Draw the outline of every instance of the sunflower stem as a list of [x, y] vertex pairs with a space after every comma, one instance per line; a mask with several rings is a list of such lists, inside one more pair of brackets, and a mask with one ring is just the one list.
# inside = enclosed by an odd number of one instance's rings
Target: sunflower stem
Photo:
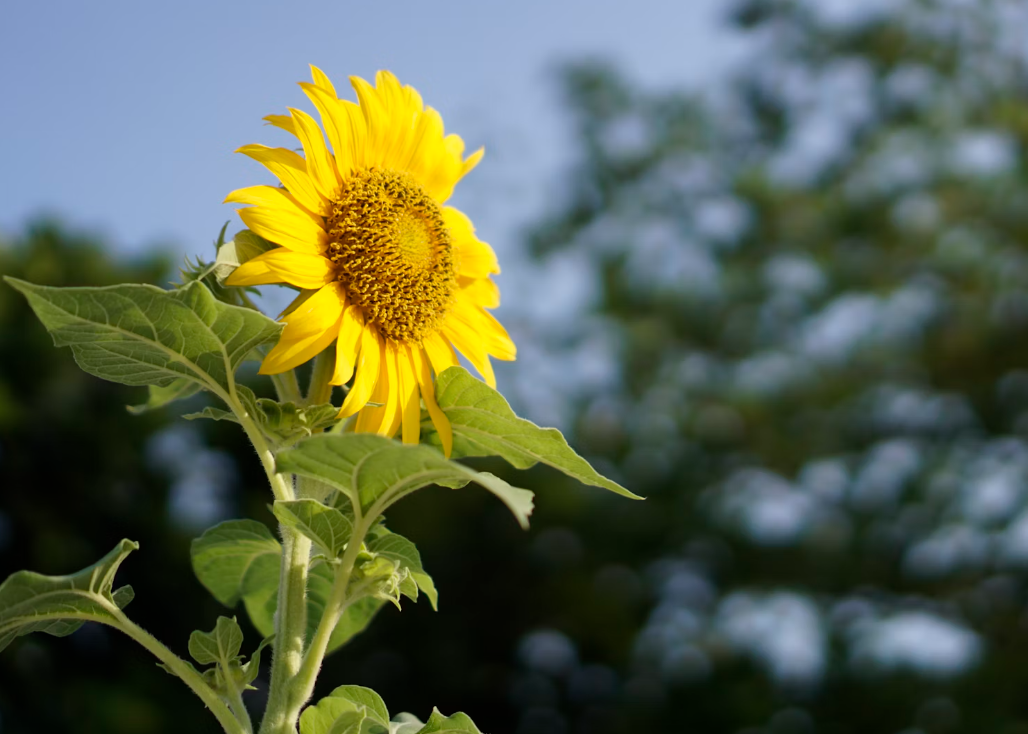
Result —
[[271, 376], [279, 401], [300, 404], [302, 400], [302, 397], [295, 370], [289, 370], [283, 373]]
[[268, 706], [260, 729], [260, 734], [295, 734], [299, 708], [291, 705], [293, 681], [301, 666], [305, 641], [307, 620], [306, 593], [311, 540], [290, 528], [280, 524], [283, 548], [278, 600], [275, 622], [275, 638]]
[[304, 404], [308, 406], [330, 402], [333, 387], [329, 382], [333, 375], [335, 364], [335, 358], [334, 349], [325, 349], [314, 359], [309, 387]]

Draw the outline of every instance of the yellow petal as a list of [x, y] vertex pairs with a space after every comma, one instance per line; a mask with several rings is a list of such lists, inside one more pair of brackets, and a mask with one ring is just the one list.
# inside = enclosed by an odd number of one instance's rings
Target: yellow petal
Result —
[[492, 274], [501, 272], [495, 253], [489, 245], [481, 241], [475, 236], [473, 224], [467, 216], [453, 207], [443, 207], [442, 213], [445, 224], [458, 254], [458, 274], [463, 277], [484, 278]]
[[461, 325], [468, 333], [476, 335], [476, 340], [488, 354], [505, 361], [510, 361], [516, 359], [516, 347], [503, 326], [489, 313], [459, 297], [447, 319], [458, 320]]
[[301, 87], [318, 110], [321, 117], [323, 127], [334, 154], [336, 170], [341, 177], [347, 177], [353, 166], [349, 116], [339, 104], [339, 100], [333, 94], [329, 94], [326, 90], [316, 85], [301, 83]]
[[338, 283], [332, 283], [323, 287], [294, 310], [286, 318], [286, 325], [278, 343], [265, 358], [260, 369], [260, 374], [276, 374], [293, 368], [309, 360], [328, 347], [338, 334], [340, 320], [346, 304], [344, 294]]
[[[248, 261], [234, 271], [230, 277], [228, 285], [256, 285], [277, 282], [285, 282], [303, 289], [318, 289], [335, 279], [335, 270], [330, 260], [321, 256], [298, 253], [286, 248], [278, 248], [262, 254]], [[247, 278], [246, 266], [251, 266], [255, 272], [255, 277], [261, 278], [265, 277], [257, 267], [262, 265], [275, 280], [260, 280], [260, 282], [250, 282]]]
[[497, 308], [500, 304], [500, 293], [496, 284], [490, 278], [471, 278], [459, 277], [458, 280], [461, 296], [467, 299], [468, 301], [484, 308]]
[[261, 207], [253, 207], [238, 210], [238, 214], [247, 227], [262, 237], [274, 243], [300, 253], [312, 255], [321, 255], [328, 245], [328, 237], [325, 231], [311, 220], [308, 215], [296, 215], [278, 210]]
[[489, 386], [495, 388], [496, 384], [495, 377], [488, 355], [476, 332], [464, 324], [461, 320], [452, 317], [447, 319], [441, 332], [471, 363]]
[[323, 196], [334, 201], [338, 195], [340, 180], [334, 160], [326, 147], [324, 137], [315, 120], [309, 115], [301, 110], [288, 108], [292, 115], [297, 135], [304, 149], [308, 170], [315, 185]]
[[358, 306], [350, 305], [345, 309], [341, 322], [337, 344], [335, 371], [330, 383], [336, 385], [343, 385], [352, 377], [360, 343], [361, 335], [364, 329], [364, 317]]
[[310, 66], [314, 84], [323, 89], [334, 97], [339, 98], [333, 84], [325, 73], [319, 68], [312, 64]]
[[285, 115], [269, 115], [262, 118], [270, 124], [296, 136], [296, 129], [291, 116]]
[[364, 164], [368, 166], [384, 164], [384, 154], [388, 146], [388, 137], [392, 124], [387, 111], [374, 87], [363, 79], [353, 76], [350, 81], [358, 97], [360, 109], [366, 122], [367, 136], [365, 141]]
[[240, 147], [236, 152], [242, 153], [261, 163], [270, 170], [305, 209], [318, 216], [328, 216], [331, 210], [331, 202], [320, 195], [308, 174], [305, 159], [293, 151], [283, 148], [272, 148], [257, 144]]
[[377, 385], [371, 397], [371, 401], [380, 404], [381, 407], [364, 407], [357, 419], [356, 432], [376, 433], [390, 437], [394, 434], [399, 422], [399, 390], [396, 361], [396, 345], [388, 340], [383, 340], [382, 358]]
[[320, 219], [302, 206], [298, 200], [289, 192], [282, 188], [265, 185], [259, 185], [244, 188], [233, 191], [225, 198], [224, 203], [235, 203], [259, 206], [277, 210], [298, 216], [304, 216], [317, 226], [321, 224]]
[[370, 398], [377, 384], [382, 360], [383, 341], [375, 328], [366, 328], [361, 332], [360, 349], [355, 368], [356, 376], [349, 392], [346, 397], [339, 413], [339, 418], [346, 418], [354, 414], [365, 406]]
[[450, 367], [459, 365], [459, 361], [450, 344], [437, 332], [432, 332], [423, 339], [423, 347], [428, 356], [433, 370], [437, 376]]
[[485, 152], [484, 147], [480, 147], [473, 153], [464, 160], [461, 169], [461, 178], [476, 167], [483, 157]]
[[402, 417], [402, 441], [406, 444], [418, 444], [420, 439], [420, 418], [421, 414], [418, 385], [415, 375], [411, 349], [406, 345], [401, 345], [397, 351], [397, 368], [400, 390], [400, 409]]
[[449, 458], [452, 452], [452, 427], [445, 413], [439, 408], [435, 394], [435, 385], [432, 379], [429, 363], [429, 357], [422, 348], [415, 347], [410, 349], [414, 374], [417, 380], [422, 398], [442, 443], [444, 455]]

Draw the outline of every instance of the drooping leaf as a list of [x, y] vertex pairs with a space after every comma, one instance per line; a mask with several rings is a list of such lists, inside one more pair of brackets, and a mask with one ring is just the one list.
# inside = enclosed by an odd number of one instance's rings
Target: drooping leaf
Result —
[[339, 510], [325, 505], [313, 499], [301, 499], [290, 501], [276, 501], [272, 508], [275, 515], [281, 523], [298, 531], [310, 539], [326, 552], [330, 558], [337, 558], [341, 556], [353, 532], [351, 521]]
[[494, 475], [477, 472], [456, 462], [448, 460], [437, 450], [425, 445], [406, 445], [391, 439], [371, 434], [321, 434], [302, 441], [297, 446], [279, 453], [277, 457], [278, 470], [318, 479], [345, 493], [357, 492], [363, 510], [368, 511], [376, 504], [383, 509], [407, 494], [433, 483], [456, 489], [474, 481], [497, 495], [512, 511], [522, 526], [527, 527], [532, 505], [532, 492], [511, 486]]
[[[389, 734], [389, 715], [385, 703], [377, 693], [368, 688], [352, 685], [338, 687], [316, 704], [306, 709], [300, 719], [300, 734], [338, 734], [342, 732], [350, 732], [364, 734]], [[355, 722], [360, 722], [360, 726], [353, 728]]]
[[461, 712], [448, 717], [442, 715], [436, 707], [429, 719], [417, 734], [483, 734], [467, 715]]
[[253, 682], [259, 674], [261, 655], [264, 648], [272, 644], [274, 635], [264, 638], [252, 654], [247, 663], [242, 666], [240, 683], [245, 686]]
[[425, 593], [434, 609], [437, 609], [438, 593], [431, 577], [423, 570], [420, 554], [413, 542], [403, 536], [387, 532], [369, 540], [367, 544], [369, 550], [377, 554], [398, 562], [401, 568], [406, 568], [410, 575], [410, 579], [416, 584], [412, 594], [408, 593], [401, 585], [401, 590], [410, 598], [416, 601], [418, 588]]
[[276, 339], [282, 326], [254, 310], [219, 302], [201, 282], [194, 282], [175, 290], [167, 291], [150, 285], [132, 284], [103, 287], [53, 288], [6, 277], [7, 281], [24, 295], [58, 346], [71, 346], [77, 364], [92, 375], [123, 384], [166, 387], [183, 377], [224, 394], [230, 390], [229, 380], [239, 365], [257, 346]]
[[158, 409], [174, 401], [185, 399], [198, 393], [203, 388], [196, 382], [187, 378], [178, 378], [168, 385], [161, 387], [153, 385], [149, 386], [149, 396], [146, 402], [138, 405], [126, 406], [128, 411], [134, 415], [139, 415], [146, 412]]
[[130, 586], [113, 590], [114, 577], [120, 565], [128, 555], [139, 547], [134, 541], [125, 539], [97, 563], [74, 574], [65, 576], [47, 576], [29, 571], [20, 571], [8, 577], [0, 586], [0, 651], [16, 637], [38, 631], [57, 636], [64, 636], [72, 633], [86, 621], [114, 622], [114, 611], [131, 601], [133, 595]]
[[238, 659], [243, 640], [243, 634], [235, 618], [220, 616], [217, 621], [215, 629], [211, 632], [194, 631], [190, 636], [188, 647], [190, 656], [198, 663], [203, 665], [215, 663], [221, 664], [227, 668], [230, 663]]
[[[273, 586], [277, 584], [281, 551], [281, 545], [264, 524], [250, 520], [231, 520], [220, 524], [206, 531], [191, 543], [192, 566], [197, 577], [216, 599], [227, 606], [234, 606], [244, 594], [245, 589], [264, 587], [266, 581]], [[261, 629], [262, 634], [269, 635], [272, 631]]]
[[[642, 499], [623, 487], [599, 474], [569, 446], [561, 433], [555, 428], [542, 428], [529, 421], [517, 417], [501, 394], [470, 374], [467, 370], [455, 366], [445, 370], [436, 381], [437, 403], [449, 419], [453, 434], [452, 457], [500, 456], [517, 468], [524, 469], [543, 463], [587, 485], [598, 486], [632, 499]], [[422, 433], [425, 441], [437, 446], [441, 443], [429, 420], [422, 424]]]

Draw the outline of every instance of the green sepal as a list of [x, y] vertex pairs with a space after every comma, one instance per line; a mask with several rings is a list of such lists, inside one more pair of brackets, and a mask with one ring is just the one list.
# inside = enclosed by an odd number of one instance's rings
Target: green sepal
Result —
[[212, 271], [216, 277], [218, 282], [222, 283], [238, 266], [257, 256], [276, 248], [275, 244], [268, 241], [248, 229], [244, 229], [237, 233], [231, 241], [223, 243], [224, 228], [217, 247], [216, 259], [212, 267]]
[[130, 586], [113, 589], [114, 577], [120, 565], [128, 555], [139, 547], [138, 543], [124, 539], [100, 561], [72, 575], [60, 576], [47, 576], [29, 571], [19, 571], [8, 577], [0, 586], [0, 651], [16, 637], [34, 632], [44, 632], [58, 637], [70, 634], [76, 630], [86, 621], [114, 623], [116, 611], [129, 603], [134, 595]]
[[[632, 499], [643, 499], [622, 486], [600, 475], [568, 445], [562, 434], [555, 428], [542, 428], [527, 420], [517, 417], [504, 397], [461, 367], [455, 366], [445, 370], [436, 380], [436, 401], [449, 420], [453, 436], [452, 458], [488, 456], [500, 456], [516, 468], [527, 469], [538, 463], [543, 463], [587, 485], [600, 487]], [[441, 442], [430, 420], [422, 422], [422, 442], [441, 448]]]
[[193, 380], [186, 378], [179, 378], [168, 385], [162, 387], [151, 385], [148, 389], [148, 398], [146, 402], [141, 404], [126, 406], [127, 411], [134, 415], [138, 415], [161, 408], [172, 402], [189, 398], [201, 391], [201, 386]]
[[388, 734], [390, 730], [388, 709], [379, 695], [371, 689], [353, 685], [338, 687], [316, 704], [307, 708], [300, 718], [300, 734]]
[[83, 370], [100, 378], [128, 385], [152, 385], [165, 388], [184, 377], [206, 388], [228, 394], [234, 372], [256, 347], [276, 339], [283, 326], [252, 309], [219, 302], [201, 282], [193, 282], [175, 290], [167, 291], [150, 285], [130, 284], [102, 287], [55, 288], [37, 285], [5, 276], [6, 281], [26, 296], [31, 307], [50, 333], [56, 346], [70, 346], [77, 363]]
[[321, 481], [350, 496], [359, 498], [362, 510], [368, 511], [377, 503], [382, 510], [409, 493], [434, 483], [456, 489], [474, 481], [492, 492], [506, 504], [523, 527], [528, 527], [528, 518], [533, 508], [531, 492], [512, 486], [492, 474], [475, 471], [454, 461], [447, 460], [438, 450], [422, 445], [407, 445], [375, 434], [321, 434], [307, 439], [277, 455], [277, 471], [285, 473], [293, 473]]
[[353, 533], [352, 521], [339, 510], [327, 506], [313, 499], [300, 499], [289, 501], [275, 501], [272, 510], [279, 522], [303, 534], [324, 550], [328, 558], [337, 559], [341, 556]]

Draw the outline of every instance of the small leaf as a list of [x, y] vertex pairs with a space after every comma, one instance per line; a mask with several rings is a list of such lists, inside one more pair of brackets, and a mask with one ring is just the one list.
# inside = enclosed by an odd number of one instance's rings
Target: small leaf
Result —
[[64, 636], [72, 633], [86, 621], [113, 622], [115, 610], [128, 603], [133, 595], [129, 587], [113, 590], [114, 577], [120, 565], [128, 555], [139, 547], [137, 543], [127, 539], [122, 541], [99, 562], [74, 574], [65, 576], [47, 576], [29, 571], [20, 571], [7, 578], [0, 586], [0, 651], [16, 637], [38, 631], [57, 636]]
[[[398, 534], [389, 532], [368, 541], [368, 549], [377, 554], [398, 562], [401, 568], [406, 568], [410, 574], [410, 578], [422, 592], [426, 594], [433, 608], [437, 610], [438, 594], [432, 579], [423, 569], [420, 554], [413, 542]], [[416, 601], [417, 596], [416, 589], [414, 595], [404, 592], [411, 599]]]
[[[352, 685], [338, 687], [316, 704], [306, 709], [300, 720], [300, 734], [337, 734], [341, 732], [349, 732], [365, 734], [387, 734], [389, 730], [389, 714], [384, 702], [378, 694], [369, 688]], [[362, 722], [363, 726], [352, 728], [354, 721]]]
[[217, 663], [226, 668], [239, 657], [239, 653], [243, 642], [243, 634], [235, 619], [222, 616], [217, 619], [216, 628], [211, 632], [194, 631], [190, 636], [188, 647], [190, 656], [198, 663], [202, 665]]
[[276, 501], [272, 508], [275, 515], [281, 523], [298, 531], [309, 538], [327, 553], [330, 558], [337, 558], [341, 556], [353, 532], [351, 521], [338, 510], [328, 507], [313, 499], [302, 499], [290, 501]]
[[385, 437], [372, 434], [321, 434], [302, 441], [296, 447], [280, 452], [277, 457], [277, 471], [297, 474], [322, 481], [347, 494], [356, 493], [365, 512], [377, 503], [382, 510], [405, 495], [433, 483], [457, 489], [472, 481], [479, 483], [506, 503], [523, 527], [527, 527], [531, 509], [530, 492], [512, 487], [493, 475], [477, 472], [456, 462], [448, 460], [437, 450], [423, 445], [406, 445]]
[[390, 725], [389, 734], [417, 734], [425, 724], [411, 713], [403, 712], [394, 717]]
[[[280, 443], [288, 444], [322, 431], [338, 422], [337, 418], [338, 408], [328, 403], [314, 406], [299, 407], [291, 402], [279, 402], [266, 398], [255, 398], [254, 393], [240, 384], [236, 389], [242, 404], [267, 436]], [[207, 406], [202, 411], [183, 416], [188, 420], [201, 419], [223, 420], [239, 422], [232, 412]]]
[[264, 648], [272, 644], [274, 635], [264, 638], [251, 656], [248, 662], [242, 666], [242, 672], [241, 683], [245, 686], [253, 682], [259, 674], [261, 655]]
[[193, 282], [176, 290], [166, 291], [150, 285], [130, 284], [96, 288], [56, 288], [37, 285], [5, 276], [6, 280], [24, 295], [53, 338], [56, 346], [71, 346], [77, 364], [87, 372], [103, 379], [130, 385], [149, 385], [167, 387], [184, 377], [207, 388], [228, 393], [230, 377], [255, 348], [276, 338], [283, 326], [254, 310], [218, 302], [203, 283]]
[[[643, 499], [598, 473], [568, 445], [562, 434], [555, 428], [542, 428], [529, 421], [517, 417], [501, 394], [474, 377], [465, 369], [455, 366], [445, 370], [436, 381], [437, 403], [449, 419], [453, 434], [453, 458], [481, 456], [501, 456], [518, 469], [527, 469], [538, 463], [546, 464], [587, 485], [598, 486], [632, 499]], [[441, 443], [430, 422], [426, 421], [422, 426], [423, 440], [437, 446]]]
[[417, 734], [483, 734], [466, 714], [459, 712], [449, 717], [443, 716], [436, 707], [429, 719]]
[[[193, 541], [191, 546], [192, 566], [197, 577], [216, 599], [227, 606], [234, 606], [244, 594], [244, 589], [264, 587], [263, 579], [267, 578], [273, 586], [277, 585], [281, 546], [264, 524], [250, 520], [231, 520], [215, 526]], [[269, 635], [270, 631], [262, 630], [262, 634]]]
[[202, 389], [199, 384], [188, 378], [179, 378], [165, 387], [149, 386], [149, 396], [146, 402], [138, 405], [126, 406], [128, 411], [135, 416], [160, 408], [174, 401], [188, 398], [198, 393]]

